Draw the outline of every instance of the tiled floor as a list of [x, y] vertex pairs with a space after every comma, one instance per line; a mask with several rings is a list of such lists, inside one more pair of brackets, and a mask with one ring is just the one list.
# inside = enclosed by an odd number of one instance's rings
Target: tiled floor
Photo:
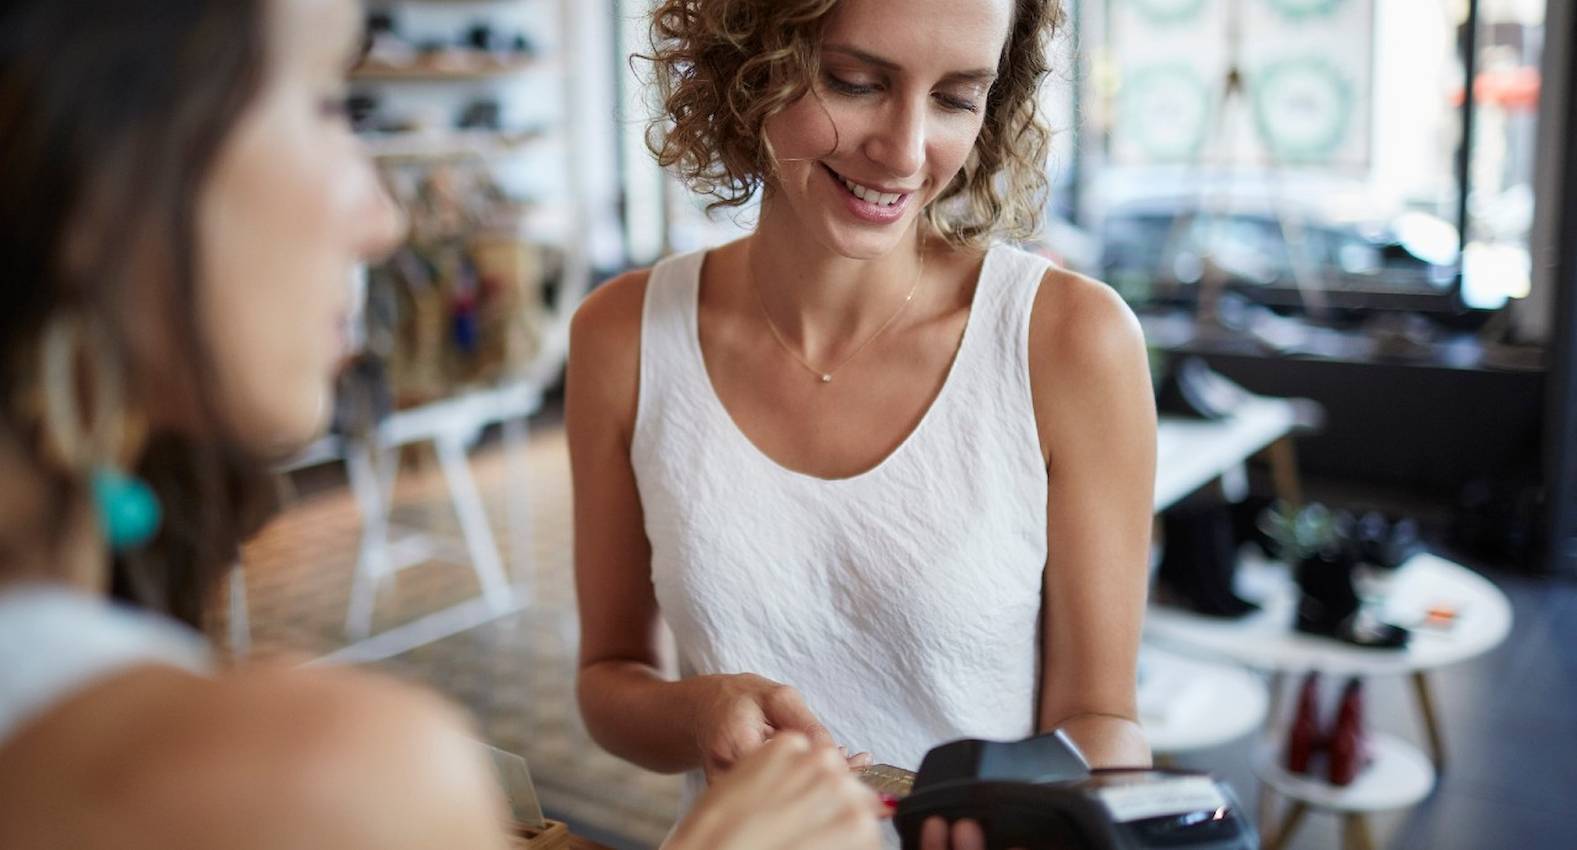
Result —
[[[581, 831], [625, 847], [653, 846], [666, 834], [678, 802], [678, 779], [644, 772], [599, 750], [587, 737], [576, 713], [573, 688], [576, 625], [570, 556], [571, 535], [567, 456], [560, 431], [553, 427], [532, 439], [522, 454], [527, 472], [528, 532], [515, 534], [508, 521], [509, 467], [496, 441], [478, 452], [471, 464], [513, 583], [532, 602], [522, 611], [375, 664], [382, 670], [433, 686], [471, 709], [487, 742], [526, 756], [546, 808]], [[336, 483], [322, 488], [320, 473], [307, 488], [318, 491], [299, 498], [242, 554], [254, 653], [326, 654], [346, 645], [344, 624], [361, 523], [349, 491]], [[380, 631], [472, 597], [479, 587], [467, 565], [434, 561], [402, 571], [381, 590], [375, 610], [374, 629]], [[458, 541], [459, 527], [431, 455], [408, 456], [396, 490], [393, 522], [432, 530]], [[228, 629], [221, 610], [212, 630], [221, 639]]]
[[[556, 815], [619, 846], [651, 847], [665, 834], [678, 797], [677, 779], [646, 773], [598, 750], [586, 736], [575, 713], [572, 684], [576, 628], [571, 575], [568, 471], [561, 430], [551, 423], [538, 428], [524, 453], [530, 507], [529, 532], [509, 532], [509, 469], [495, 443], [477, 453], [473, 466], [513, 579], [532, 594], [526, 610], [377, 664], [386, 671], [430, 684], [471, 708], [489, 742], [526, 754], [545, 803]], [[1435, 793], [1418, 808], [1373, 819], [1377, 844], [1396, 850], [1538, 850], [1577, 847], [1570, 831], [1570, 813], [1577, 800], [1577, 585], [1494, 573], [1514, 604], [1516, 620], [1511, 638], [1495, 652], [1433, 676], [1451, 759]], [[324, 654], [345, 645], [344, 619], [360, 524], [352, 499], [342, 487], [329, 485], [301, 498], [246, 551], [245, 564], [255, 650]], [[473, 595], [478, 588], [465, 565], [433, 562], [402, 572], [378, 597], [376, 628], [386, 628]], [[412, 458], [397, 490], [395, 520], [458, 536], [456, 522], [431, 459]], [[1419, 742], [1423, 736], [1407, 681], [1379, 679], [1368, 685], [1372, 726]], [[1250, 741], [1183, 758], [1182, 765], [1215, 770], [1251, 800], [1257, 790], [1248, 767]], [[1336, 819], [1311, 813], [1291, 847], [1296, 850], [1339, 847]]]

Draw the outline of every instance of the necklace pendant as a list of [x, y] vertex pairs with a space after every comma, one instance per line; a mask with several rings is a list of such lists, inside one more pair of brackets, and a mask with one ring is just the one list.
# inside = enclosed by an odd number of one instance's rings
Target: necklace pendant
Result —
[[823, 373], [820, 377], [820, 381], [824, 384], [832, 382], [832, 375]]

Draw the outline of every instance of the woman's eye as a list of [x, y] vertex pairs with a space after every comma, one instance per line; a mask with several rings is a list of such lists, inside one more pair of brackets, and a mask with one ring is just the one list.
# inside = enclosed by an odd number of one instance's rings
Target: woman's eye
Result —
[[876, 90], [876, 86], [865, 83], [858, 83], [843, 79], [834, 75], [828, 74], [825, 78], [829, 88], [838, 93], [848, 95], [862, 95], [871, 93]]
[[941, 104], [949, 110], [975, 113], [979, 111], [979, 106], [977, 102], [972, 100], [951, 95], [940, 94], [936, 97]]

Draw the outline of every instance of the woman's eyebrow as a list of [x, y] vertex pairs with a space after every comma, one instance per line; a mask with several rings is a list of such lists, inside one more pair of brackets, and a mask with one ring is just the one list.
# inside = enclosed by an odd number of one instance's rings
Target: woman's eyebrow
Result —
[[[823, 51], [840, 53], [859, 60], [867, 64], [889, 71], [900, 71], [902, 66], [897, 62], [849, 45], [834, 44], [823, 46]], [[945, 75], [944, 79], [970, 81], [989, 81], [997, 77], [994, 69], [980, 68], [971, 70], [951, 72]]]

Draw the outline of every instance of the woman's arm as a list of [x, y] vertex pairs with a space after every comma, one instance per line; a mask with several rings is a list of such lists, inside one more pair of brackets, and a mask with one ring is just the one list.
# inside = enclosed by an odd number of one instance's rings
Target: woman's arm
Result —
[[797, 729], [821, 745], [832, 741], [792, 688], [753, 675], [701, 676], [674, 683], [661, 675], [658, 656], [659, 614], [650, 577], [651, 553], [630, 455], [639, 387], [641, 318], [647, 274], [638, 271], [604, 285], [579, 309], [573, 324], [566, 393], [566, 422], [573, 473], [576, 577], [582, 633], [577, 695], [589, 732], [608, 751], [655, 771], [674, 772], [703, 766], [711, 774], [728, 767], [780, 729]]
[[1031, 376], [1039, 431], [1048, 471], [1048, 559], [1044, 576], [1041, 690], [1038, 702], [1038, 729], [1064, 729], [1094, 766], [1148, 766], [1152, 757], [1137, 720], [1136, 691], [1137, 656], [1144, 612], [1156, 457], [1156, 419], [1143, 335], [1132, 312], [1108, 286], [1076, 275], [1054, 270], [1044, 279], [1031, 323]]
[[658, 652], [659, 618], [650, 578], [650, 550], [629, 452], [638, 395], [641, 312], [646, 282], [646, 273], [631, 273], [601, 286], [581, 307], [573, 320], [566, 386], [566, 423], [573, 476], [575, 568], [581, 628], [580, 668], [577, 685], [580, 708], [592, 737], [607, 750], [655, 771], [674, 772], [694, 767], [699, 761], [688, 719], [690, 695], [660, 674]]

